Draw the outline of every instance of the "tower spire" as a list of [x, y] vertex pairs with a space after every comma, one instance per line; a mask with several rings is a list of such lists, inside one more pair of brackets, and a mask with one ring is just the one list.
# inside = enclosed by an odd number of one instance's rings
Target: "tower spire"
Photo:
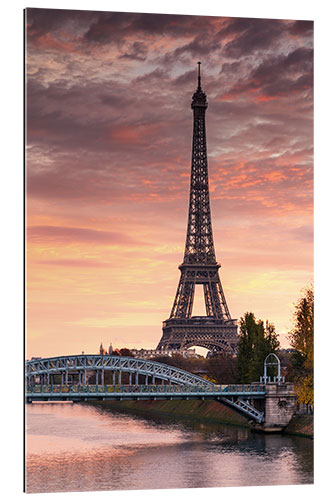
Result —
[[198, 64], [198, 90], [201, 90], [201, 81], [200, 70], [201, 62], [196, 63]]

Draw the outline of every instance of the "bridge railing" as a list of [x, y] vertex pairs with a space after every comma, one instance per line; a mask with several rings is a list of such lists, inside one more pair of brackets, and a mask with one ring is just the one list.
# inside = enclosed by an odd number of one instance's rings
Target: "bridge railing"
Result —
[[226, 389], [224, 389], [224, 392], [228, 393], [229, 392], [247, 393], [248, 392], [265, 392], [265, 385], [263, 384], [230, 384], [232, 385], [222, 386]]
[[226, 395], [231, 394], [240, 394], [244, 395], [254, 393], [265, 393], [265, 386], [261, 384], [249, 385], [215, 385], [206, 387], [189, 385], [101, 385], [35, 385], [27, 386], [26, 393], [30, 394], [47, 393], [59, 393], [63, 394], [74, 393], [86, 394], [101, 393], [129, 393], [133, 394], [138, 393], [156, 393], [161, 394], [203, 393], [220, 394], [222, 393]]

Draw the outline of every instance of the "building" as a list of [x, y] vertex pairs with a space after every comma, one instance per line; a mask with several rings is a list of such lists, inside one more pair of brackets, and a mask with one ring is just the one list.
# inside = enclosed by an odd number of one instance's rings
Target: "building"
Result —
[[[196, 346], [207, 348], [212, 353], [219, 353], [224, 352], [233, 354], [237, 351], [238, 339], [238, 328], [236, 319], [232, 319], [229, 311], [219, 275], [220, 264], [216, 260], [213, 238], [210, 205], [206, 137], [205, 116], [208, 105], [207, 96], [201, 87], [200, 62], [198, 62], [198, 86], [192, 98], [191, 108], [193, 112], [193, 130], [191, 174], [187, 232], [183, 262], [179, 267], [181, 274], [174, 301], [169, 318], [163, 322], [163, 333], [156, 350], [181, 350]], [[194, 296], [200, 286], [203, 287], [206, 315], [198, 316], [192, 316]]]

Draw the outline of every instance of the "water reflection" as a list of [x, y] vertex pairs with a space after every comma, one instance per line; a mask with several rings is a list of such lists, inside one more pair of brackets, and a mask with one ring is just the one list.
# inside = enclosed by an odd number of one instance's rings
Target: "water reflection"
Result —
[[310, 439], [288, 436], [255, 434], [246, 429], [228, 426], [160, 418], [143, 418], [116, 413], [101, 407], [80, 404], [66, 405], [27, 405], [27, 492], [112, 490], [133, 489], [208, 487], [280, 484], [304, 484], [313, 482], [313, 443]]

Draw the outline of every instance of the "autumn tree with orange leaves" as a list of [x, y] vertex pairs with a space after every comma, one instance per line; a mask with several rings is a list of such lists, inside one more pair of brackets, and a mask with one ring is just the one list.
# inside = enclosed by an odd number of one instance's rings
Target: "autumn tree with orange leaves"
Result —
[[314, 356], [314, 295], [313, 286], [311, 285], [303, 291], [303, 295], [298, 301], [295, 306], [294, 317], [294, 327], [289, 333], [289, 339], [291, 346], [295, 351], [292, 356], [291, 360], [294, 377], [295, 388], [299, 402], [305, 404], [313, 406], [314, 402], [314, 385], [313, 378]]

